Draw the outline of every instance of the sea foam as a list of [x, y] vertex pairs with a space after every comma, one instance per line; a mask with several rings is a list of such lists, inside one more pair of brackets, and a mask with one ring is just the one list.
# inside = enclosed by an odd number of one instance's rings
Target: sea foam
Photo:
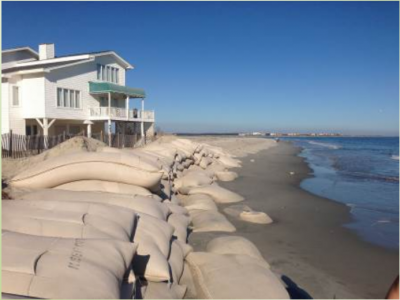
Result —
[[308, 141], [309, 144], [310, 142], [310, 144], [319, 146], [332, 149], [340, 149], [340, 146], [332, 144], [319, 142], [312, 141]]

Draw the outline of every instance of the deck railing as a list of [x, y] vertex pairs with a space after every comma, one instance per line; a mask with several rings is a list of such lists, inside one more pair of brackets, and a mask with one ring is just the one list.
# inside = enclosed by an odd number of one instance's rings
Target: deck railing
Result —
[[107, 107], [90, 107], [89, 110], [90, 117], [95, 118], [128, 119], [134, 120], [136, 119], [140, 119], [152, 121], [155, 115], [154, 111], [147, 110], [143, 111], [135, 109], [131, 110], [126, 110], [125, 108]]

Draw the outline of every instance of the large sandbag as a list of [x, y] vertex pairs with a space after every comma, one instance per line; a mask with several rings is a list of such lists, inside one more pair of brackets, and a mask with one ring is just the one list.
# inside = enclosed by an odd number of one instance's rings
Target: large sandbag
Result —
[[244, 211], [240, 213], [240, 219], [247, 222], [261, 224], [269, 224], [273, 222], [273, 221], [267, 214], [263, 212], [253, 211]]
[[170, 255], [168, 261], [171, 268], [172, 278], [172, 282], [178, 284], [182, 275], [183, 271], [184, 263], [184, 253], [182, 252], [181, 245], [180, 247], [176, 240], [172, 242]]
[[138, 186], [127, 184], [115, 182], [95, 180], [82, 180], [78, 181], [71, 182], [54, 187], [57, 189], [75, 191], [88, 191], [103, 192], [120, 194], [137, 195], [151, 197], [154, 195], [150, 191], [145, 188]]
[[162, 172], [159, 167], [151, 162], [133, 154], [118, 153], [88, 152], [75, 153], [48, 159], [37, 165], [24, 171], [12, 178], [9, 184], [16, 187], [37, 188], [50, 188], [74, 181], [83, 180], [95, 180], [112, 181], [141, 186], [153, 190], [158, 190], [160, 181], [162, 176]]
[[193, 210], [209, 210], [218, 211], [218, 207], [216, 205], [214, 201], [209, 195], [203, 194], [193, 194], [195, 195], [182, 196], [182, 203], [183, 205], [188, 211]]
[[39, 298], [60, 299], [116, 299], [120, 298], [121, 283], [135, 253], [137, 245], [130, 243], [113, 240], [66, 239], [41, 237], [10, 232], [2, 232], [2, 292], [12, 294]]
[[163, 203], [163, 205], [166, 205], [170, 211], [171, 213], [184, 215], [188, 215], [188, 210], [185, 208], [177, 204], [170, 202], [172, 201], [165, 200]]
[[174, 188], [179, 189], [183, 187], [186, 188], [197, 187], [204, 186], [212, 184], [213, 180], [207, 175], [203, 172], [190, 171], [180, 178], [174, 181]]
[[169, 213], [169, 208], [157, 201], [149, 197], [141, 196], [137, 196], [121, 195], [110, 193], [86, 192], [81, 192], [50, 189], [43, 189], [17, 197], [20, 200], [41, 200], [52, 201], [56, 200], [70, 202], [70, 201], [79, 202], [86, 202], [106, 204], [112, 205], [125, 208], [128, 208], [140, 213], [144, 213], [166, 221], [166, 219]]
[[26, 217], [35, 218], [44, 220], [68, 222], [83, 225], [91, 221], [86, 217], [91, 216], [99, 217], [100, 223], [94, 223], [93, 218], [91, 218], [92, 225], [96, 225], [99, 230], [107, 231], [107, 227], [106, 222], [101, 222], [103, 220], [117, 224], [123, 228], [123, 229], [130, 238], [133, 236], [133, 231], [136, 221], [136, 213], [133, 211], [110, 205], [84, 202], [67, 201], [26, 200], [22, 201], [16, 200], [11, 201], [4, 201], [2, 204], [2, 211], [3, 215]]
[[238, 176], [238, 174], [234, 172], [228, 171], [217, 171], [219, 172], [215, 172], [215, 176], [216, 176], [218, 180], [223, 181], [231, 181], [235, 180]]
[[178, 240], [186, 243], [187, 239], [188, 231], [188, 226], [190, 223], [190, 218], [186, 216], [181, 214], [177, 214], [173, 213], [168, 218], [168, 223], [174, 227], [174, 232], [173, 234]]
[[211, 232], [215, 231], [222, 232], [233, 232], [237, 230], [222, 214], [217, 211], [191, 210], [189, 213], [191, 217], [193, 226], [193, 232]]
[[136, 230], [135, 231], [134, 242], [139, 244], [136, 255], [133, 261], [133, 267], [135, 274], [150, 281], [160, 282], [162, 281], [170, 281], [170, 274], [168, 260], [170, 253], [171, 240], [174, 229], [171, 225], [166, 222], [150, 216], [142, 215], [140, 215]]
[[214, 199], [215, 202], [220, 203], [233, 203], [243, 201], [244, 199], [243, 197], [233, 192], [221, 187], [215, 183], [213, 185], [193, 188], [191, 188], [187, 191], [188, 195], [201, 194], [206, 194], [210, 196]]
[[213, 239], [207, 244], [206, 251], [211, 253], [218, 254], [233, 254], [246, 255], [258, 260], [267, 267], [270, 265], [265, 261], [260, 252], [254, 244], [246, 238], [238, 236], [222, 236]]
[[201, 168], [205, 169], [214, 161], [211, 158], [207, 157], [203, 157], [200, 162], [199, 165]]
[[289, 295], [277, 277], [272, 272], [269, 268], [267, 268], [256, 259], [245, 255], [225, 255], [201, 252], [193, 252], [188, 255], [186, 259], [191, 269], [198, 298], [209, 299], [290, 299]]
[[49, 237], [76, 238], [83, 238], [88, 239], [92, 238], [97, 239], [115, 239], [127, 242], [130, 242], [130, 236], [117, 224], [97, 216], [85, 216], [84, 221], [80, 224], [76, 222], [69, 222], [65, 220], [61, 221], [44, 219], [41, 219], [33, 213], [33, 217], [21, 216], [11, 214], [7, 211], [6, 213], [2, 212], [2, 229], [15, 232], [26, 234]]
[[200, 299], [197, 295], [197, 293], [193, 278], [189, 265], [185, 260], [184, 264], [183, 271], [179, 284], [187, 287], [186, 296], [185, 294], [186, 299]]
[[146, 284], [148, 284], [145, 291], [143, 300], [144, 299], [183, 299], [185, 295], [186, 291], [186, 286], [176, 284], [172, 284], [161, 282], [149, 282]]
[[220, 156], [218, 159], [220, 163], [221, 163], [227, 167], [230, 168], [234, 168], [241, 167], [240, 161], [227, 156]]

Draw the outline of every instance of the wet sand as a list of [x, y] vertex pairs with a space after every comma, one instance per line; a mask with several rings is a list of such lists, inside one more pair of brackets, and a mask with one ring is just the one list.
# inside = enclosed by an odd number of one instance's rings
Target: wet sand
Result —
[[[274, 220], [274, 224], [264, 225], [247, 223], [226, 215], [238, 230], [234, 233], [192, 233], [189, 240], [197, 252], [205, 249], [209, 240], [216, 236], [227, 235], [238, 235], [246, 237], [256, 245], [273, 270], [282, 275], [282, 279], [289, 287], [292, 298], [383, 298], [399, 271], [398, 252], [376, 246], [362, 240], [342, 225], [351, 221], [351, 215], [347, 206], [312, 194], [298, 187], [301, 181], [310, 176], [311, 171], [303, 159], [297, 156], [300, 150], [285, 142], [281, 142], [276, 147], [242, 158], [243, 167], [239, 169], [231, 169], [239, 173], [239, 178], [232, 182], [218, 183], [222, 186], [240, 194], [246, 198], [243, 203], [258, 211], [264, 211]], [[220, 212], [224, 208], [231, 205], [219, 205]], [[295, 172], [294, 176], [288, 173]]]

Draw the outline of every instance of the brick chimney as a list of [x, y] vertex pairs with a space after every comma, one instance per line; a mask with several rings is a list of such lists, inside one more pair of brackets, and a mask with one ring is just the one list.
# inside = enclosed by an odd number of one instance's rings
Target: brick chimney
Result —
[[40, 44], [39, 47], [39, 60], [51, 59], [55, 57], [55, 48], [53, 43], [51, 44]]

